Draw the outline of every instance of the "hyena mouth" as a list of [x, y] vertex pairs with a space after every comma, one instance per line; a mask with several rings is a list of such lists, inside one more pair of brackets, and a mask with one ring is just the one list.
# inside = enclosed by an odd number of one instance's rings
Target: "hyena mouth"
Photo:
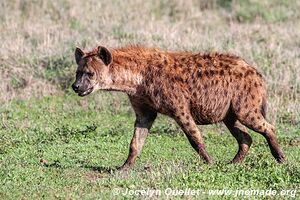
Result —
[[90, 88], [85, 91], [81, 92], [82, 91], [78, 92], [78, 96], [82, 96], [81, 97], [85, 96], [89, 94], [93, 91], [93, 87]]

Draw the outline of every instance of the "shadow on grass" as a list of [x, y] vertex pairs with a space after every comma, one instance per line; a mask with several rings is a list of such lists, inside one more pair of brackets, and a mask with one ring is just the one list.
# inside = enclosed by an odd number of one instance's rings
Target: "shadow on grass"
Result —
[[60, 162], [61, 161], [55, 160], [54, 162], [50, 163], [46, 160], [42, 159], [41, 158], [40, 162], [42, 166], [52, 168], [63, 169], [67, 167], [63, 167]]
[[101, 166], [95, 166], [87, 165], [83, 165], [80, 167], [87, 169], [97, 172], [102, 173], [107, 173], [111, 174], [117, 171], [118, 171], [118, 167], [117, 166], [113, 167]]
[[[118, 167], [117, 166], [113, 167], [101, 166], [95, 166], [87, 165], [80, 163], [82, 165], [79, 167], [83, 168], [96, 172], [103, 173], [107, 173], [112, 174], [114, 172], [118, 171]], [[51, 163], [47, 163], [49, 162], [45, 160], [41, 160], [40, 163], [45, 167], [49, 168], [53, 168], [62, 169], [69, 168], [71, 167], [62, 166], [60, 162], [61, 161], [55, 160], [55, 161]]]
[[[101, 174], [114, 174], [115, 172], [122, 171], [127, 171], [127, 169], [123, 169], [123, 170], [118, 166], [111, 167], [105, 166], [97, 166], [87, 165], [81, 162], [80, 162], [79, 168], [83, 168], [88, 170], [91, 171]], [[51, 163], [50, 164], [47, 160], [41, 159], [40, 162], [42, 166], [49, 168], [61, 169], [74, 168], [71, 166], [63, 166], [60, 162], [59, 160], [56, 160]], [[78, 165], [77, 165], [73, 167], [78, 167]]]

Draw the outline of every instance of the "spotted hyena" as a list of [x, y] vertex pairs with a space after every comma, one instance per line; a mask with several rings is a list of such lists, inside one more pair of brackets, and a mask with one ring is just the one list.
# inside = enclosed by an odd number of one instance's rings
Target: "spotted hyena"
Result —
[[251, 129], [263, 135], [267, 141], [274, 158], [280, 163], [284, 161], [285, 157], [277, 142], [274, 127], [266, 121], [266, 86], [261, 74], [244, 60], [235, 55], [214, 53], [204, 54], [185, 52], [168, 52], [157, 49], [132, 46], [115, 49], [110, 49], [100, 46], [87, 53], [78, 48], [75, 52], [75, 58], [78, 66], [76, 74], [76, 80], [72, 87], [79, 96], [85, 96], [97, 90], [120, 91], [128, 94], [131, 103], [136, 115], [134, 134], [130, 146], [129, 155], [122, 168], [127, 168], [133, 165], [143, 146], [149, 131], [158, 113], [167, 115], [174, 119], [182, 129], [192, 146], [207, 163], [213, 162], [205, 148], [204, 141], [196, 125], [211, 124], [221, 122], [225, 124], [238, 143], [239, 149], [232, 162], [237, 163], [243, 161], [252, 142], [251, 136], [246, 132], [246, 127]]

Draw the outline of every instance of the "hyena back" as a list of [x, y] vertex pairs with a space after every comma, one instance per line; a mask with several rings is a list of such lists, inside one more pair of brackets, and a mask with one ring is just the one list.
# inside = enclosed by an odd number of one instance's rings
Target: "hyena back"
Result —
[[77, 47], [75, 54], [75, 58], [78, 65], [75, 82], [72, 86], [75, 92], [82, 97], [99, 89], [113, 91], [119, 91], [127, 93], [136, 115], [134, 134], [130, 146], [129, 155], [122, 168], [127, 168], [133, 165], [143, 146], [149, 131], [158, 113], [162, 113], [171, 117], [177, 122], [184, 132], [192, 146], [207, 163], [213, 162], [205, 148], [204, 141], [196, 125], [211, 124], [221, 122], [225, 124], [237, 141], [239, 146], [238, 152], [232, 161], [233, 163], [242, 162], [247, 153], [252, 142], [251, 136], [245, 131], [247, 127], [263, 135], [267, 141], [274, 158], [280, 163], [286, 159], [277, 142], [274, 127], [265, 120], [266, 105], [266, 88], [265, 83], [260, 73], [241, 58], [235, 55], [214, 53], [208, 54], [200, 54], [185, 52], [168, 52], [160, 50], [133, 46], [110, 50], [105, 47], [99, 46], [87, 54]]

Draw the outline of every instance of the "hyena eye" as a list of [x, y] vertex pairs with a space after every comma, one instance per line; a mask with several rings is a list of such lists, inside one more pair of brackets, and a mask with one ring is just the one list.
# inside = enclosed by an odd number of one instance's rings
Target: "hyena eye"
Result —
[[93, 77], [94, 75], [94, 73], [93, 72], [89, 72], [86, 74], [90, 77]]

